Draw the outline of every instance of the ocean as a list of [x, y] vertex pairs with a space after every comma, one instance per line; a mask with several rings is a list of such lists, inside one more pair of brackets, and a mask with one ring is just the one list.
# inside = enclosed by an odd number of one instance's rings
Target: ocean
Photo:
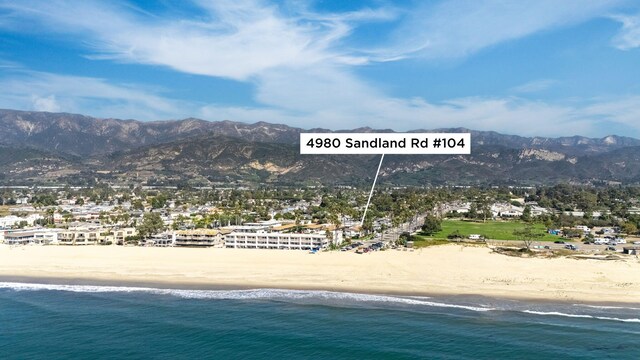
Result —
[[176, 290], [133, 287], [35, 284], [0, 282], [0, 359], [346, 359], [640, 359], [640, 306], [602, 306], [488, 299], [480, 297], [415, 297], [328, 292], [266, 289], [246, 290]]

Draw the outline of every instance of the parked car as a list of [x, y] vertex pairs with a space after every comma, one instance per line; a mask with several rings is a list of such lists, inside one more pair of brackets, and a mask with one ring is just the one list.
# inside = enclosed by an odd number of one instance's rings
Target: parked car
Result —
[[616, 251], [616, 248], [613, 246], [607, 246], [605, 250], [608, 251]]
[[571, 244], [567, 244], [566, 246], [565, 244], [565, 249], [574, 250], [574, 251], [577, 250], [577, 247]]
[[553, 242], [556, 244], [565, 244], [565, 242], [561, 240], [557, 240]]

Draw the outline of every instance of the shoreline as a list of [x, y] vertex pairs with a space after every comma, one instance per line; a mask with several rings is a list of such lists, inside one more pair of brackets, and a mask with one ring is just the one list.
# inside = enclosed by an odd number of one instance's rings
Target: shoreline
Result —
[[349, 253], [322, 253], [313, 255], [302, 252], [269, 250], [97, 247], [42, 247], [8, 248], [0, 245], [0, 281], [45, 284], [144, 287], [167, 289], [212, 290], [242, 290], [255, 289], [312, 290], [398, 296], [456, 297], [480, 297], [496, 299], [579, 304], [640, 304], [640, 263], [631, 259], [604, 262], [599, 260], [558, 258], [552, 259], [525, 259], [496, 254], [485, 248], [445, 245], [408, 253], [389, 251], [360, 255]]
[[140, 280], [114, 280], [90, 278], [33, 277], [19, 276], [8, 276], [0, 275], [0, 283], [12, 283], [30, 285], [75, 286], [93, 286], [100, 287], [133, 288], [144, 290], [182, 290], [205, 291], [229, 291], [260, 290], [264, 289], [271, 290], [294, 291], [324, 292], [396, 297], [404, 298], [421, 297], [432, 300], [454, 299], [478, 299], [498, 301], [513, 301], [521, 303], [533, 303], [538, 304], [561, 305], [609, 306], [625, 308], [632, 306], [640, 306], [640, 301], [634, 302], [588, 301], [575, 300], [493, 295], [466, 293], [462, 294], [448, 293], [420, 293], [397, 291], [374, 292], [356, 288], [352, 289], [345, 288], [337, 289], [308, 287], [276, 287], [268, 285], [260, 286], [235, 285], [192, 282], [182, 282], [178, 283]]

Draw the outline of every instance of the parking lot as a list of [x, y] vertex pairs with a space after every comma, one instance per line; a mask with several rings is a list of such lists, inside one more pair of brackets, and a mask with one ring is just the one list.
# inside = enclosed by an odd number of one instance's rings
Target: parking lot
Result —
[[377, 251], [385, 247], [387, 245], [381, 241], [371, 240], [368, 241], [359, 241], [342, 247], [340, 251], [351, 251], [355, 252], [359, 254]]
[[[623, 252], [623, 246], [631, 246], [634, 244], [618, 244], [614, 245], [604, 244], [584, 244], [584, 242], [560, 240], [556, 242], [550, 242], [546, 241], [542, 242], [534, 242], [531, 246], [532, 249], [539, 249], [560, 250], [564, 249], [571, 250], [594, 253], [595, 252], [609, 251], [614, 252]], [[487, 240], [487, 244], [494, 246], [518, 246], [522, 247], [523, 245], [522, 241], [503, 241]], [[575, 249], [568, 249], [569, 245], [575, 247]], [[616, 249], [612, 251], [610, 248]]]

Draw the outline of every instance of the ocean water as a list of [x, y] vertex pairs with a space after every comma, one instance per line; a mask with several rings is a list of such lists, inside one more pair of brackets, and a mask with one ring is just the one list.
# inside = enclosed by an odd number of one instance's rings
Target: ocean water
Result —
[[603, 306], [523, 302], [469, 297], [408, 297], [327, 292], [264, 289], [250, 290], [175, 290], [126, 287], [10, 283], [0, 283], [0, 359], [289, 359], [640, 359], [640, 306]]

